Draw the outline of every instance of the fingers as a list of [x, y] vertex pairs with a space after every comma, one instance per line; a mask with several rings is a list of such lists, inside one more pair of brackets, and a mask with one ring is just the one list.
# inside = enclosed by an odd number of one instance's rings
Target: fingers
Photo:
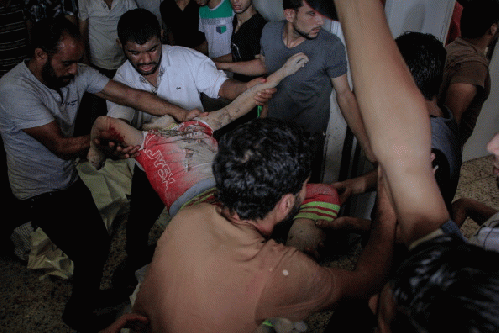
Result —
[[337, 191], [340, 201], [341, 205], [342, 205], [349, 199], [352, 194], [352, 189], [343, 182], [339, 182], [331, 185]]
[[257, 93], [255, 97], [255, 102], [256, 100], [257, 105], [263, 105], [267, 103], [270, 100], [277, 90], [276, 88], [273, 88], [269, 89], [265, 89]]

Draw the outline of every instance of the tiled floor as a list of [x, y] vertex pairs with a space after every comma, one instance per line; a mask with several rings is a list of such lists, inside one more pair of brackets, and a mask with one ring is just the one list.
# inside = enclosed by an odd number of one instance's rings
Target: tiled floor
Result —
[[[40, 280], [44, 273], [27, 269], [23, 263], [5, 258], [0, 258], [0, 332], [18, 333], [44, 332], [59, 333], [74, 332], [61, 321], [62, 311], [71, 291], [71, 283], [57, 278], [47, 278]], [[499, 192], [491, 172], [491, 157], [486, 157], [464, 163], [458, 188], [457, 198], [464, 196], [476, 199], [499, 209]], [[103, 287], [108, 286], [110, 275], [116, 264], [122, 259], [123, 253], [124, 224], [122, 222], [117, 228], [114, 236], [112, 249], [103, 281]], [[324, 324], [328, 321], [330, 313], [325, 312], [312, 316], [308, 321], [310, 332], [323, 332]], [[333, 264], [342, 267], [351, 268], [358, 249], [354, 249], [354, 254], [350, 253], [339, 257]], [[476, 224], [468, 220], [463, 227], [464, 235], [471, 235], [476, 229]]]

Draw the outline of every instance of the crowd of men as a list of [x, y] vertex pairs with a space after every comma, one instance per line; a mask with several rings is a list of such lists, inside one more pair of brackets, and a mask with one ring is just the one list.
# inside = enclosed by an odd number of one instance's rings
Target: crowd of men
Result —
[[[74, 262], [73, 291], [61, 318], [79, 332], [118, 332], [123, 326], [146, 332], [253, 332], [268, 318], [282, 317], [296, 322], [306, 319], [311, 313], [327, 309], [340, 311], [354, 300], [369, 308], [365, 321], [377, 316], [370, 328], [386, 332], [493, 332], [499, 330], [499, 240], [496, 235], [497, 210], [467, 198], [453, 201], [459, 177], [462, 147], [471, 134], [490, 89], [489, 60], [499, 33], [499, 0], [471, 0], [464, 3], [460, 25], [461, 36], [446, 47], [433, 36], [411, 31], [393, 40], [380, 0], [283, 0], [284, 21], [267, 23], [249, 0], [163, 1], [158, 9], [165, 18], [169, 10], [179, 10], [199, 19], [194, 41], [188, 46], [185, 34], [173, 28], [166, 37], [161, 27], [171, 25], [133, 1], [79, 1], [48, 7], [42, 20], [25, 25], [26, 10], [8, 1], [0, 1], [0, 15], [13, 18], [16, 29], [9, 40], [16, 48], [0, 50], [0, 127], [6, 158], [8, 180], [14, 203], [25, 208], [31, 222], [45, 232]], [[93, 158], [134, 158], [130, 214], [126, 226], [126, 260], [117, 268], [111, 290], [99, 290], [111, 240], [90, 192], [79, 177], [75, 164], [87, 157], [98, 166]], [[369, 159], [378, 167], [370, 174], [332, 185], [320, 184], [325, 133], [328, 123], [332, 88], [345, 119]], [[363, 250], [353, 271], [320, 266], [312, 256], [326, 240], [323, 229], [350, 229], [365, 235]], [[342, 203], [369, 188], [377, 188], [377, 202], [372, 222], [338, 215]], [[148, 232], [166, 206], [172, 219], [154, 248], [148, 246]], [[131, 312], [120, 317], [99, 315], [101, 310], [123, 302], [136, 287], [138, 291]], [[325, 18], [341, 21], [347, 45], [322, 28]], [[467, 240], [458, 229], [468, 215], [480, 222], [478, 234]], [[103, 112], [81, 102], [86, 93], [107, 101]], [[205, 112], [204, 97], [225, 100], [223, 109]], [[495, 156], [494, 173], [499, 175], [499, 135], [486, 148]], [[275, 242], [275, 231], [286, 224], [290, 243]], [[214, 133], [239, 118], [238, 126], [226, 131], [218, 143]], [[92, 121], [92, 129], [75, 130], [82, 114]], [[148, 264], [144, 281], [136, 281], [135, 271]], [[347, 80], [347, 51], [355, 92]], [[117, 44], [108, 43], [117, 57], [104, 50], [108, 39], [117, 39]], [[161, 131], [147, 132], [143, 128], [161, 123]], [[76, 8], [81, 7], [79, 27], [74, 18]], [[263, 113], [250, 113], [257, 105], [263, 105]], [[104, 65], [107, 55], [113, 66]], [[240, 75], [230, 79], [228, 72]]]

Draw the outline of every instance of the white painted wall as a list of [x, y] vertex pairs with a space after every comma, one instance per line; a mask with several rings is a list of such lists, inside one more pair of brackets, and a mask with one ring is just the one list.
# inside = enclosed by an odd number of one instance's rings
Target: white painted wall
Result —
[[415, 31], [434, 34], [439, 40], [444, 41], [448, 30], [455, 2], [455, 0], [387, 0], [385, 7], [385, 11], [390, 28], [394, 37], [397, 37], [405, 31]]

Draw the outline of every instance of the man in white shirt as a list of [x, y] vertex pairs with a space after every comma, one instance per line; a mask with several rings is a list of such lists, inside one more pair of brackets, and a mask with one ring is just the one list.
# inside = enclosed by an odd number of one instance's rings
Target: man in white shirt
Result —
[[[259, 78], [246, 83], [227, 78], [223, 71], [217, 70], [214, 63], [204, 55], [189, 48], [161, 45], [161, 29], [153, 14], [145, 9], [136, 9], [128, 12], [122, 16], [118, 25], [118, 36], [127, 60], [117, 71], [115, 79], [132, 87], [151, 92], [170, 102], [172, 107], [181, 110], [204, 110], [200, 97], [200, 92], [214, 99], [219, 97], [232, 100], [250, 87], [263, 80]], [[164, 204], [151, 186], [144, 171], [136, 166], [132, 180], [132, 194], [130, 215], [127, 222], [126, 241], [127, 260], [118, 270], [113, 282], [127, 287], [137, 284], [134, 275], [135, 270], [150, 262], [154, 248], [150, 249], [147, 244], [149, 231], [164, 208]], [[123, 119], [138, 129], [155, 118], [149, 113], [109, 102], [108, 107], [108, 116]], [[276, 89], [268, 89], [255, 98], [260, 105], [271, 97]]]

